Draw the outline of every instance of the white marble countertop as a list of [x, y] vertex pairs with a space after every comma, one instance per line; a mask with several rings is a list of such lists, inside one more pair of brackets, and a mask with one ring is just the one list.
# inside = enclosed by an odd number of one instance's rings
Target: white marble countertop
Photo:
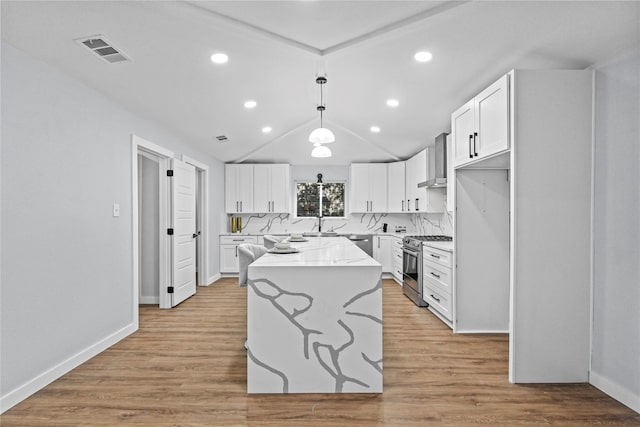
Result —
[[355, 267], [372, 266], [379, 266], [381, 265], [345, 237], [307, 237], [308, 242], [292, 242], [291, 246], [300, 250], [296, 253], [284, 254], [268, 253], [254, 261], [250, 267], [324, 267], [347, 266]]
[[453, 242], [451, 241], [426, 241], [428, 242], [423, 242], [423, 245], [450, 252], [453, 252]]

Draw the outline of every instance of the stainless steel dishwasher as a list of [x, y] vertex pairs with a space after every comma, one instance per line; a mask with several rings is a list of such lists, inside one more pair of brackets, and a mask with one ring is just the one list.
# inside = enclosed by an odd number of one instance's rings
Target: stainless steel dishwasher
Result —
[[347, 237], [351, 241], [355, 244], [371, 257], [373, 256], [373, 235], [369, 234], [342, 234], [341, 236]]

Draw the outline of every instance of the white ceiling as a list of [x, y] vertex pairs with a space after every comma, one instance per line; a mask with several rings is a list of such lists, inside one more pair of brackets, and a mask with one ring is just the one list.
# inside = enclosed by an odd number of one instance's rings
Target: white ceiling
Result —
[[[130, 1], [24, 2], [2, 1], [2, 40], [76, 78], [139, 115], [157, 121], [191, 143], [223, 161], [281, 161], [299, 165], [314, 164], [344, 165], [354, 161], [385, 161], [409, 157], [443, 131], [450, 131], [450, 112], [511, 68], [585, 68], [640, 48], [640, 2], [632, 1], [497, 1], [450, 2], [434, 1]], [[319, 125], [317, 72], [329, 77], [324, 89], [326, 106], [325, 125], [336, 133], [336, 142], [330, 145], [334, 155], [327, 159], [312, 159], [308, 134]], [[72, 40], [100, 33], [134, 60], [108, 65]], [[422, 65], [412, 59], [417, 50], [430, 50], [435, 59]], [[224, 65], [214, 65], [208, 58], [216, 51], [225, 51], [231, 59]], [[400, 106], [392, 110], [385, 105], [386, 98], [398, 98]], [[254, 98], [259, 106], [253, 110], [245, 110], [243, 102]], [[380, 125], [380, 134], [371, 134], [369, 126]], [[225, 134], [230, 140], [218, 143], [215, 136]], [[274, 129], [269, 135], [260, 131], [266, 124]]]

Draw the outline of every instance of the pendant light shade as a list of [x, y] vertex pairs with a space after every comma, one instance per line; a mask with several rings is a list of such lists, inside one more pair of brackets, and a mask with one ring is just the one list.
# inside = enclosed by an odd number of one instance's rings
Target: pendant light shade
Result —
[[319, 143], [321, 144], [335, 142], [335, 137], [332, 131], [323, 127], [314, 129], [309, 136], [309, 141], [313, 143]]
[[331, 157], [332, 153], [330, 149], [329, 148], [318, 143], [317, 143], [311, 153], [312, 157], [321, 158]]

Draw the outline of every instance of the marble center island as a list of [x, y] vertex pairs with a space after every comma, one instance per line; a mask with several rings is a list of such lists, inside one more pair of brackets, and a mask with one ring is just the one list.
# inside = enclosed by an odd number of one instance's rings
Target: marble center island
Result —
[[247, 375], [248, 393], [381, 393], [383, 389], [382, 346], [382, 266], [345, 237], [309, 237], [307, 242], [291, 242], [299, 253], [285, 254], [266, 253], [248, 267]]

